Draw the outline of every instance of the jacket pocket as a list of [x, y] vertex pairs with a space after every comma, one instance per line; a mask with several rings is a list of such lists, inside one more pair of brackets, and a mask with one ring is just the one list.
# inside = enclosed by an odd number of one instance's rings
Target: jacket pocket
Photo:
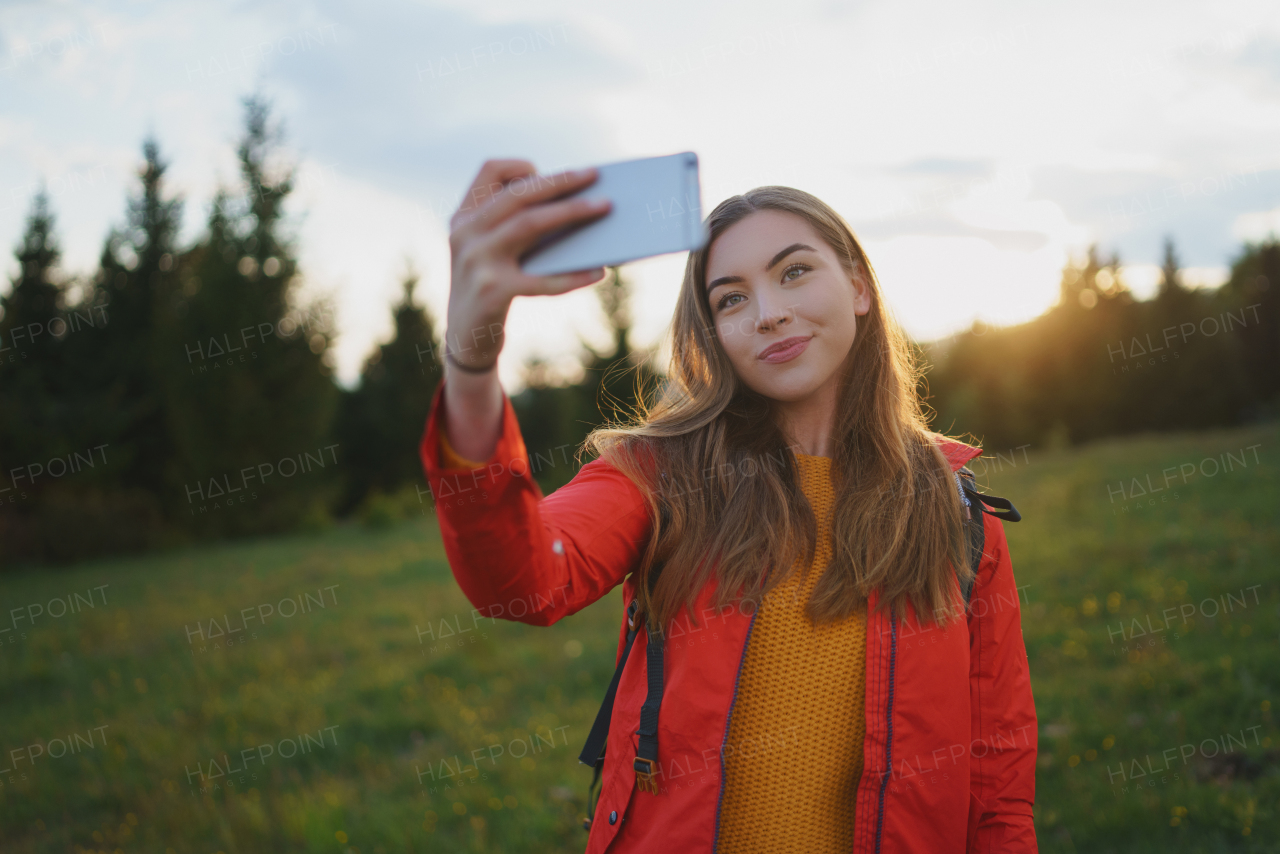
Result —
[[[629, 740], [622, 742], [627, 748], [621, 757], [606, 753], [600, 797], [597, 804], [586, 854], [593, 854], [620, 850], [615, 844], [623, 832], [629, 808], [637, 790], [634, 773], [633, 761], [638, 749], [638, 734], [631, 733]], [[610, 824], [609, 815], [617, 811], [617, 822]], [[600, 838], [595, 838], [598, 830]]]

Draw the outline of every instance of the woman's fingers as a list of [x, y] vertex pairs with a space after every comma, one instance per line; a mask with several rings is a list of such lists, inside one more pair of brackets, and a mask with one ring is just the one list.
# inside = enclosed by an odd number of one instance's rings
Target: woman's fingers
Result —
[[487, 228], [496, 228], [522, 209], [529, 209], [557, 198], [577, 191], [591, 184], [596, 178], [596, 169], [588, 169], [562, 172], [554, 175], [529, 175], [513, 178], [480, 213], [480, 219]]
[[462, 328], [473, 322], [493, 326], [492, 317], [503, 316], [513, 297], [521, 295], [557, 295], [598, 282], [606, 275], [603, 268], [543, 277], [527, 275], [519, 267], [519, 258], [542, 238], [563, 228], [584, 224], [605, 215], [611, 207], [608, 201], [560, 197], [586, 187], [597, 178], [595, 168], [539, 177], [527, 160], [490, 160], [484, 164], [451, 222], [450, 242], [452, 258], [449, 326]]
[[473, 210], [491, 201], [509, 182], [536, 174], [536, 169], [530, 161], [519, 159], [492, 159], [484, 163], [460, 204], [459, 211]]
[[523, 210], [511, 216], [496, 227], [492, 233], [493, 246], [500, 252], [518, 257], [522, 255], [547, 234], [563, 227], [589, 222], [607, 213], [610, 208], [609, 200], [590, 200], [579, 197], [560, 201], [543, 203]]
[[481, 211], [488, 207], [509, 182], [524, 179], [536, 173], [536, 169], [530, 161], [519, 159], [495, 159], [485, 161], [460, 203], [458, 209], [450, 219], [451, 231], [455, 231], [480, 218]]
[[553, 175], [538, 175], [528, 161], [487, 161], [451, 219], [451, 231], [463, 236], [494, 228], [521, 209], [540, 204], [577, 191], [587, 186], [595, 180], [597, 171], [593, 168], [563, 172]]
[[606, 271], [602, 266], [591, 270], [542, 277], [524, 276], [519, 289], [520, 295], [558, 295], [599, 282], [605, 277]]

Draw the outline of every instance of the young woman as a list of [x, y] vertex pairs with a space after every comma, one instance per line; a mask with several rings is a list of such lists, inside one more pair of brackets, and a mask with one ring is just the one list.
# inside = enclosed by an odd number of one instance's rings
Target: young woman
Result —
[[[586, 443], [597, 455], [570, 483], [544, 498], [531, 475], [517, 419], [494, 371], [508, 307], [515, 296], [562, 293], [600, 280], [604, 270], [542, 278], [523, 275], [516, 259], [544, 233], [606, 212], [581, 200], [549, 200], [594, 181], [594, 171], [539, 177], [525, 160], [486, 162], [451, 225], [452, 271], [445, 378], [435, 394], [420, 450], [450, 564], [468, 599], [482, 614], [546, 626], [591, 604], [621, 583], [637, 629], [617, 690], [587, 852], [1035, 852], [1032, 812], [1037, 732], [1016, 587], [1001, 523], [981, 513], [985, 547], [974, 578], [965, 551], [964, 523], [972, 511], [955, 473], [981, 451], [926, 430], [907, 341], [890, 318], [871, 267], [844, 219], [809, 193], [767, 186], [723, 201], [708, 217], [709, 245], [690, 254], [673, 322], [673, 357], [661, 398], [632, 425], [596, 430]], [[655, 762], [644, 761], [639, 731], [657, 715]], [[652, 672], [661, 672], [660, 704], [644, 712]], [[657, 665], [646, 660], [653, 626]], [[973, 583], [967, 607], [960, 586]]]

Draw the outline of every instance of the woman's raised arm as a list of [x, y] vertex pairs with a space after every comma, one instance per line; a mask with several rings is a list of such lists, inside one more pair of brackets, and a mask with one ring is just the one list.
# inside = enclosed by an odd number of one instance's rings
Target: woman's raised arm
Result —
[[[501, 428], [494, 449], [477, 467], [447, 466], [441, 455], [440, 431], [448, 416], [447, 379], [436, 391], [419, 452], [436, 508], [444, 546], [453, 574], [477, 612], [472, 616], [508, 619], [546, 626], [600, 599], [637, 567], [652, 529], [647, 503], [637, 486], [619, 470], [600, 459], [586, 464], [569, 483], [544, 498], [529, 469], [529, 458], [510, 399], [502, 395]], [[561, 449], [534, 450], [535, 465], [568, 462]]]
[[[605, 276], [603, 268], [554, 276], [529, 276], [520, 269], [519, 258], [543, 236], [565, 226], [586, 222], [608, 212], [609, 202], [578, 199], [552, 200], [591, 184], [597, 175], [594, 169], [538, 176], [531, 163], [523, 160], [489, 160], [482, 167], [450, 221], [451, 278], [445, 339], [445, 373], [449, 414], [447, 432], [452, 447], [466, 459], [487, 459], [498, 439], [503, 392], [495, 371], [508, 312], [514, 297], [560, 294], [597, 282]], [[458, 362], [471, 370], [458, 369]]]
[[[643, 494], [625, 475], [601, 460], [587, 464], [567, 486], [544, 498], [530, 471], [528, 455], [513, 409], [497, 378], [496, 362], [503, 343], [506, 317], [514, 296], [560, 294], [602, 279], [603, 269], [546, 277], [527, 276], [519, 269], [519, 257], [547, 232], [602, 215], [609, 206], [576, 199], [551, 201], [593, 182], [596, 170], [539, 177], [527, 160], [486, 161], [451, 221], [451, 275], [444, 379], [435, 392], [420, 451], [451, 569], [479, 616], [547, 625], [601, 598], [636, 567], [651, 526]], [[534, 449], [534, 460], [549, 461], [564, 449]], [[455, 454], [447, 461], [441, 454], [445, 443]], [[480, 465], [459, 465], [459, 457]]]

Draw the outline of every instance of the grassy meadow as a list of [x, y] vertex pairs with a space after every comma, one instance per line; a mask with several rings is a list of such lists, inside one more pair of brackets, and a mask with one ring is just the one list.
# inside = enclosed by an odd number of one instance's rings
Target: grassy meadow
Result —
[[[590, 772], [576, 760], [613, 667], [620, 592], [549, 629], [476, 619], [450, 574], [430, 509], [377, 528], [354, 524], [315, 533], [0, 576], [0, 848], [7, 852], [271, 852], [582, 851], [587, 837], [580, 824]], [[981, 484], [1015, 501], [1025, 520], [1008, 526], [1040, 723], [1036, 823], [1042, 852], [1274, 851], [1280, 848], [1280, 742], [1273, 709], [1280, 668], [1280, 429], [1276, 424], [1213, 433], [1124, 439], [1068, 451], [1027, 447], [977, 465]]]

